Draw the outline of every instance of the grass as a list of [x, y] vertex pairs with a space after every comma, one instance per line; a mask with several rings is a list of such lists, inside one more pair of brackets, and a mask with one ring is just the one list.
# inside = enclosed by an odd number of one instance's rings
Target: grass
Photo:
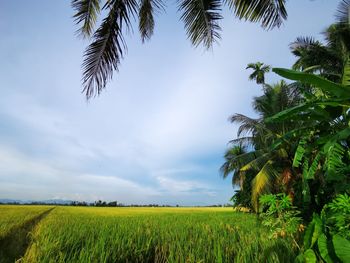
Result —
[[32, 234], [32, 241], [24, 256], [22, 262], [250, 262], [294, 262], [295, 250], [287, 241], [280, 239], [268, 239], [268, 232], [257, 221], [255, 215], [234, 212], [229, 208], [127, 208], [57, 207], [39, 223]]

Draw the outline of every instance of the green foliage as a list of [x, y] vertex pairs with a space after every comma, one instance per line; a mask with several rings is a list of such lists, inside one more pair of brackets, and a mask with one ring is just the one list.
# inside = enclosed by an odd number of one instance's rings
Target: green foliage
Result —
[[278, 238], [276, 237], [290, 238], [296, 244], [297, 244], [296, 240], [300, 231], [301, 222], [301, 218], [299, 216], [300, 212], [296, 210], [292, 205], [292, 201], [290, 197], [283, 193], [281, 194], [272, 194], [262, 195], [259, 200], [261, 205], [264, 212], [260, 214], [262, 220], [262, 224], [268, 228], [270, 232], [269, 238]]
[[350, 262], [350, 241], [338, 235], [334, 235], [333, 238], [334, 249], [337, 256], [342, 262]]
[[[349, 151], [349, 143], [348, 138], [350, 137], [349, 116], [350, 102], [349, 104], [350, 87], [336, 83], [313, 74], [282, 69], [272, 69], [277, 73], [290, 79], [300, 81], [312, 86], [315, 93], [318, 89], [322, 93], [310, 97], [306, 102], [297, 106], [288, 108], [267, 119], [267, 121], [272, 123], [281, 122], [287, 119], [303, 119], [308, 129], [302, 134], [298, 134], [299, 143], [296, 149], [293, 164], [294, 168], [298, 168], [302, 165], [304, 202], [309, 200], [319, 207], [316, 211], [320, 212], [327, 198], [321, 198], [326, 191], [330, 194], [342, 192], [349, 187], [349, 179], [346, 175], [350, 166]], [[309, 183], [313, 185], [314, 191], [318, 191], [317, 195], [310, 195]]]
[[317, 242], [319, 252], [322, 259], [327, 263], [332, 263], [333, 261], [329, 251], [328, 250], [328, 245], [329, 241], [328, 241], [326, 236], [323, 232], [319, 237], [318, 240], [318, 244]]
[[309, 263], [316, 263], [316, 256], [313, 250], [311, 249], [309, 249], [305, 251], [304, 256], [304, 262]]
[[299, 167], [300, 165], [305, 152], [305, 146], [306, 142], [305, 138], [302, 138], [300, 141], [295, 153], [293, 163], [293, 167]]
[[249, 80], [255, 80], [257, 84], [265, 84], [265, 73], [268, 73], [271, 69], [272, 68], [268, 65], [263, 65], [265, 64], [261, 62], [257, 62], [255, 63], [249, 63], [246, 68], [247, 69], [253, 69], [253, 73], [249, 75]]
[[314, 213], [312, 221], [309, 224], [304, 234], [303, 253], [298, 258], [301, 262], [305, 262], [305, 255], [309, 250], [313, 250], [315, 255], [320, 259], [327, 263], [338, 262], [350, 262], [350, 197], [347, 194], [339, 195], [331, 202], [324, 207], [320, 216]]
[[333, 82], [316, 75], [297, 71], [287, 69], [279, 68], [273, 68], [272, 71], [281, 76], [291, 80], [300, 81], [300, 82], [309, 84], [319, 88], [326, 93], [328, 93], [332, 96], [334, 96], [338, 98], [346, 99], [350, 98], [350, 87], [339, 84]]
[[317, 214], [314, 214], [312, 220], [307, 227], [304, 236], [304, 248], [312, 248], [322, 233], [323, 224], [321, 219], [320, 218]]
[[325, 166], [326, 164], [326, 171], [330, 174], [328, 175], [333, 176], [339, 172], [345, 165], [342, 160], [345, 152], [345, 150], [341, 144], [337, 142], [330, 142], [325, 145], [324, 149], [326, 157]]
[[337, 234], [349, 240], [350, 242], [350, 197], [346, 194], [338, 195], [332, 202], [325, 206], [323, 213], [326, 218], [326, 222], [329, 232], [333, 235]]

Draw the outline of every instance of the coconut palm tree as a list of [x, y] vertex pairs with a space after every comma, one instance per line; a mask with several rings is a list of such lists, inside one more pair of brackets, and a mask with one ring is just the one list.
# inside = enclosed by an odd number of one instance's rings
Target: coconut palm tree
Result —
[[[227, 150], [224, 155], [225, 161], [223, 165], [221, 166], [220, 171], [224, 179], [225, 179], [232, 174], [232, 185], [235, 190], [235, 192], [231, 199], [235, 204], [248, 208], [253, 208], [251, 203], [252, 189], [251, 183], [255, 175], [252, 171], [242, 171], [240, 170], [244, 165], [242, 156], [249, 155], [248, 151], [246, 147], [242, 145], [236, 145], [232, 144]], [[250, 160], [254, 160], [251, 157]], [[247, 161], [247, 159], [244, 160]]]
[[[137, 18], [140, 35], [143, 42], [150, 39], [153, 34], [155, 25], [154, 14], [161, 12], [165, 9], [165, 2], [160, 0], [72, 0], [72, 6], [75, 11], [75, 22], [80, 26], [78, 33], [81, 37], [91, 39], [91, 43], [86, 49], [84, 54], [83, 69], [83, 90], [88, 98], [100, 93], [107, 83], [112, 77], [114, 71], [118, 71], [120, 63], [124, 56], [127, 47], [126, 42], [124, 37], [125, 33], [132, 31], [132, 23], [134, 18]], [[219, 40], [221, 28], [219, 23], [222, 18], [222, 6], [227, 5], [237, 18], [259, 23], [265, 28], [269, 29], [280, 26], [287, 17], [287, 13], [285, 7], [286, 0], [179, 0], [179, 6], [178, 6], [187, 35], [193, 45], [197, 47], [201, 45], [208, 49], [212, 47], [213, 43]], [[106, 14], [95, 31], [96, 22], [100, 20], [101, 14]]]
[[243, 183], [245, 179], [244, 176], [246, 175], [239, 169], [245, 164], [241, 162], [241, 160], [237, 157], [247, 153], [246, 147], [242, 145], [233, 145], [226, 151], [224, 156], [225, 160], [225, 163], [221, 166], [220, 170], [222, 175], [224, 179], [228, 177], [231, 173], [232, 175], [232, 185], [235, 185], [241, 187], [239, 188], [243, 188]]
[[297, 61], [293, 64], [293, 69], [300, 70], [311, 73], [316, 73], [332, 81], [338, 82], [342, 82], [343, 70], [346, 63], [349, 63], [350, 45], [350, 36], [349, 17], [350, 1], [342, 1], [340, 4], [336, 13], [337, 21], [326, 29], [323, 33], [325, 42], [318, 41], [311, 37], [298, 37], [295, 41], [290, 44], [291, 52], [297, 57]]
[[265, 74], [269, 72], [271, 68], [269, 65], [264, 65], [264, 63], [258, 62], [254, 63], [249, 63], [246, 68], [247, 69], [253, 69], [253, 73], [249, 75], [249, 80], [255, 80], [257, 84], [265, 84]]
[[234, 146], [238, 145], [239, 147], [253, 150], [246, 152], [240, 152], [238, 148], [233, 147], [227, 151], [225, 157], [226, 161], [221, 168], [223, 175], [227, 177], [229, 173], [233, 173], [233, 182], [239, 182], [242, 186], [245, 179], [244, 175], [248, 172], [254, 172], [254, 176], [251, 182], [252, 186], [251, 194], [252, 202], [256, 210], [258, 209], [258, 199], [261, 194], [269, 192], [278, 192], [285, 191], [293, 196], [293, 182], [296, 176], [291, 169], [295, 150], [298, 141], [289, 140], [285, 139], [288, 132], [301, 125], [301, 121], [286, 120], [278, 123], [265, 123], [266, 119], [287, 108], [295, 106], [302, 100], [302, 96], [296, 90], [295, 84], [289, 85], [286, 82], [282, 81], [274, 85], [265, 85], [263, 95], [259, 97], [255, 97], [253, 103], [253, 107], [259, 117], [254, 119], [241, 114], [234, 114], [230, 119], [231, 122], [240, 124], [237, 135], [237, 139], [232, 140], [230, 143]]

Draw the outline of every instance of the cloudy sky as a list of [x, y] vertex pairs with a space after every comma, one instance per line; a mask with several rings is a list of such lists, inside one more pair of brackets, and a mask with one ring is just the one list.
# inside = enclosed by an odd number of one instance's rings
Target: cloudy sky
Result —
[[[231, 182], [220, 177], [219, 168], [223, 161], [223, 154], [229, 140], [235, 137], [237, 128], [226, 120], [232, 113], [241, 113], [254, 116], [251, 107], [252, 97], [261, 94], [260, 88], [248, 79], [249, 72], [245, 70], [246, 63], [260, 61], [278, 67], [290, 67], [294, 60], [287, 46], [298, 36], [310, 35], [321, 38], [319, 33], [333, 21], [338, 0], [298, 0], [288, 1], [289, 18], [283, 27], [268, 32], [263, 30], [258, 25], [239, 21], [226, 11], [222, 24], [222, 40], [209, 52], [200, 48], [194, 49], [186, 37], [176, 9], [176, 1], [168, 1], [167, 13], [157, 16], [155, 34], [150, 42], [143, 45], [135, 27], [135, 34], [128, 37], [128, 53], [120, 69], [101, 96], [87, 102], [81, 92], [81, 65], [83, 51], [88, 42], [77, 38], [75, 33], [77, 29], [72, 20], [73, 11], [68, 1], [22, 0], [1, 0], [0, 8], [0, 198], [41, 200], [39, 199], [116, 200], [126, 203], [149, 203], [195, 205], [226, 203], [233, 193]], [[278, 81], [278, 77], [272, 74], [267, 77], [270, 82]]]

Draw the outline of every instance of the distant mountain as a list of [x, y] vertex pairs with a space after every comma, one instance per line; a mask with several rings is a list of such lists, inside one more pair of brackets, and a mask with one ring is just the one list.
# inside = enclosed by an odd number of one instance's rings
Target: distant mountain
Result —
[[22, 203], [24, 202], [20, 200], [8, 199], [0, 199], [0, 203], [6, 203], [4, 204], [11, 203]]
[[7, 204], [13, 203], [26, 204], [35, 203], [50, 204], [54, 204], [65, 205], [70, 204], [74, 201], [72, 200], [52, 199], [46, 200], [24, 200], [6, 199], [0, 199], [0, 203]]
[[70, 204], [75, 201], [71, 200], [67, 200], [59, 199], [49, 199], [51, 200], [48, 200], [38, 201], [41, 202], [49, 204], [59, 204], [63, 205], [66, 204]]

